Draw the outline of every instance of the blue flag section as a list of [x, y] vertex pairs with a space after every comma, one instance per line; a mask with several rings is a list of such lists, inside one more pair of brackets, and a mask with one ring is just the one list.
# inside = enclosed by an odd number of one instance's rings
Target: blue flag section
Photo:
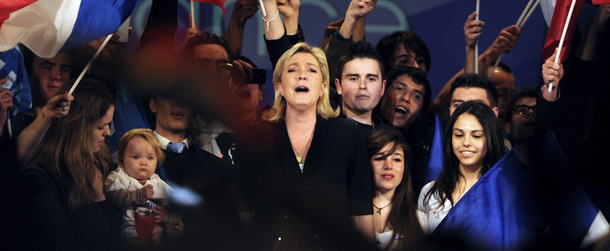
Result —
[[44, 58], [50, 58], [54, 56], [61, 50], [69, 49], [112, 34], [132, 13], [140, 1], [136, 0], [38, 0], [28, 4], [20, 5], [2, 12], [7, 16], [0, 17], [0, 51], [6, 51], [15, 47], [20, 43], [26, 46], [37, 55]]
[[111, 152], [115, 152], [118, 148], [119, 142], [124, 133], [132, 129], [139, 128], [151, 128], [146, 118], [145, 106], [144, 108], [140, 98], [130, 85], [122, 83], [117, 88], [115, 103], [116, 107], [112, 123], [114, 130], [108, 144]]
[[[599, 210], [592, 202], [590, 198], [582, 186], [575, 179], [575, 173], [557, 141], [554, 133], [549, 131], [542, 145], [539, 155], [540, 176], [544, 181], [542, 194], [545, 194], [550, 197], [545, 204], [545, 213], [549, 219], [550, 225], [554, 234], [559, 234], [555, 238], [575, 248], [579, 246], [587, 235], [591, 235], [589, 238], [599, 235], [598, 233], [606, 233], [609, 225], [605, 219], [596, 220]], [[591, 228], [594, 221], [600, 221], [595, 227]]]
[[7, 78], [6, 82], [0, 86], [0, 89], [9, 89], [13, 94], [13, 109], [10, 115], [15, 117], [28, 112], [31, 110], [32, 102], [32, 98], [30, 86], [24, 64], [23, 56], [20, 50], [16, 47], [5, 52], [0, 52], [0, 79]]
[[435, 130], [434, 137], [432, 145], [428, 167], [426, 174], [426, 178], [424, 184], [426, 184], [434, 180], [436, 180], [442, 169], [443, 163], [443, 133], [442, 128], [440, 124], [440, 120], [438, 116], [435, 116]]
[[113, 33], [131, 14], [141, 0], [101, 0], [95, 1], [87, 0], [83, 0], [78, 11], [78, 15], [71, 34], [61, 50], [70, 49], [108, 35]]
[[521, 163], [515, 151], [513, 149], [499, 161], [460, 199], [436, 229], [434, 233], [443, 236], [450, 236], [462, 239], [468, 246], [483, 250], [517, 250], [532, 243], [545, 226], [545, 222], [534, 199], [531, 186], [527, 179]]

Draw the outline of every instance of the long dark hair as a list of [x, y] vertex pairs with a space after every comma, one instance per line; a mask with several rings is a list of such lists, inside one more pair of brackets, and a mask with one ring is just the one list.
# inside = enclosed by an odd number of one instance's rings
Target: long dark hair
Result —
[[[97, 195], [92, 184], [96, 176], [95, 168], [99, 169], [103, 175], [106, 175], [112, 162], [111, 154], [107, 146], [103, 144], [99, 151], [94, 153], [88, 144], [92, 141], [92, 132], [96, 125], [97, 121], [105, 115], [110, 107], [114, 105], [112, 96], [104, 84], [92, 79], [83, 78], [79, 85], [73, 93], [74, 99], [71, 104], [69, 112], [67, 116], [55, 119], [42, 139], [33, 152], [30, 164], [41, 164], [59, 181], [60, 185], [67, 194], [68, 209], [73, 210], [82, 205], [91, 202]], [[58, 93], [64, 93], [73, 85], [74, 79], [59, 88]]]
[[[401, 236], [397, 239], [393, 237], [389, 247], [390, 247], [394, 241], [398, 241], [398, 249], [402, 250], [406, 244], [415, 242], [422, 234], [422, 228], [416, 216], [416, 206], [414, 203], [412, 188], [412, 182], [408, 162], [405, 158], [404, 171], [401, 182], [397, 187], [392, 199], [392, 203], [386, 224], [393, 226], [394, 236]], [[400, 139], [399, 133], [386, 130], [376, 130], [367, 137], [367, 147], [369, 159], [380, 152], [382, 148], [388, 144], [392, 144], [392, 148], [382, 157], [386, 157], [398, 149], [402, 149], [405, 157], [410, 156], [410, 150], [406, 143]]]
[[[449, 126], [445, 129], [444, 136], [444, 148], [443, 167], [441, 172], [431, 188], [424, 197], [427, 202], [432, 196], [436, 196], [439, 201], [439, 206], [442, 206], [447, 199], [454, 205], [452, 194], [459, 179], [463, 177], [459, 168], [459, 162], [453, 150], [452, 139], [453, 128], [460, 115], [467, 113], [475, 116], [482, 127], [486, 138], [486, 144], [487, 150], [481, 171], [482, 176], [505, 155], [506, 151], [503, 141], [502, 132], [495, 115], [490, 107], [478, 101], [470, 101], [460, 104], [452, 115]], [[427, 207], [429, 203], [424, 203]]]

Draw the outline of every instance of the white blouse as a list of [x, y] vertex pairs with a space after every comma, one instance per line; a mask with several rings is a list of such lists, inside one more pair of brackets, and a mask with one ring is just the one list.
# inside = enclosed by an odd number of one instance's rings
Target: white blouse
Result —
[[417, 209], [416, 211], [418, 219], [425, 233], [429, 234], [433, 232], [446, 216], [452, 208], [451, 202], [446, 199], [442, 206], [439, 206], [440, 204], [438, 196], [436, 194], [430, 197], [428, 201], [424, 201], [424, 198], [435, 182], [433, 181], [425, 185], [422, 189], [419, 196]]

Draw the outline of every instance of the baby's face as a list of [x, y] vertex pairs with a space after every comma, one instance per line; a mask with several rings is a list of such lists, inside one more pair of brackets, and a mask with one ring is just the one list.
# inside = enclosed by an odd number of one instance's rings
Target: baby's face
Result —
[[133, 177], [139, 181], [144, 182], [150, 178], [155, 172], [157, 164], [157, 155], [154, 149], [144, 138], [140, 137], [133, 137], [128, 143], [125, 150], [123, 162], [123, 167], [129, 176]]

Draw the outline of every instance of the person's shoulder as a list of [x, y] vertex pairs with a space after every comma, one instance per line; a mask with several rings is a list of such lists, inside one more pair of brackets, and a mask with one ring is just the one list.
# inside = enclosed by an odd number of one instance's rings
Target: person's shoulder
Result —
[[421, 194], [426, 194], [433, 186], [435, 182], [434, 180], [432, 181], [431, 181], [422, 187], [421, 192]]
[[333, 118], [321, 118], [323, 123], [327, 123], [328, 124], [330, 128], [342, 130], [354, 130], [357, 128], [357, 124], [354, 123], [343, 117], [337, 117]]

